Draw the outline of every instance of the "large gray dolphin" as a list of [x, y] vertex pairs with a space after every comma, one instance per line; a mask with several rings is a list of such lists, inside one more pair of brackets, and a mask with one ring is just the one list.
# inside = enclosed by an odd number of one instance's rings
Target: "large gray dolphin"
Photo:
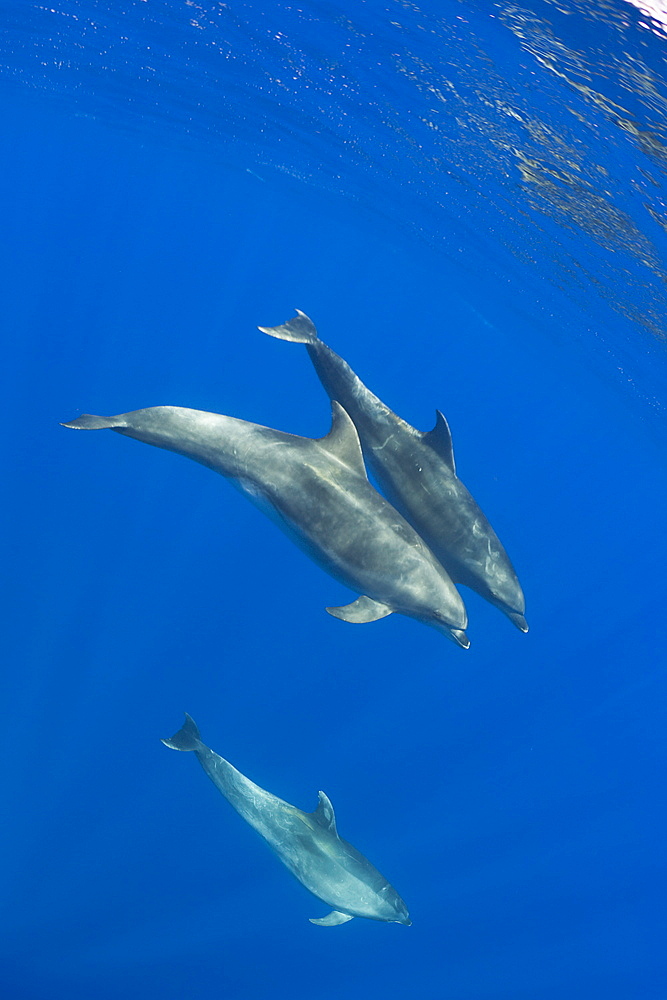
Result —
[[524, 594], [509, 558], [485, 515], [456, 474], [451, 434], [445, 417], [436, 410], [436, 426], [430, 432], [420, 432], [392, 411], [364, 385], [346, 362], [319, 339], [315, 324], [298, 309], [297, 316], [282, 326], [258, 328], [263, 332], [279, 339], [305, 344], [319, 378], [331, 399], [341, 403], [353, 420], [358, 431], [365, 459], [390, 501], [416, 529], [455, 582], [468, 586], [503, 611], [521, 631], [527, 632]]
[[238, 813], [265, 839], [283, 863], [306, 888], [334, 910], [324, 918], [311, 918], [312, 923], [322, 926], [333, 926], [344, 923], [358, 916], [380, 921], [411, 924], [406, 905], [395, 890], [364, 856], [338, 835], [333, 808], [325, 792], [319, 791], [319, 804], [314, 812], [306, 813], [275, 796], [252, 782], [227, 761], [201, 742], [199, 730], [191, 717], [186, 712], [186, 723], [173, 737], [161, 741], [169, 748], [184, 751], [194, 751], [205, 772]]
[[85, 414], [63, 426], [78, 429], [107, 429], [189, 457], [230, 479], [324, 569], [362, 596], [346, 607], [326, 608], [331, 615], [350, 622], [375, 621], [396, 611], [434, 627], [465, 649], [470, 645], [464, 630], [468, 620], [463, 602], [449, 576], [413, 528], [368, 482], [358, 436], [352, 421], [341, 405], [334, 401], [332, 427], [327, 437], [317, 440], [295, 436], [232, 417], [180, 407], [160, 406], [107, 417]]

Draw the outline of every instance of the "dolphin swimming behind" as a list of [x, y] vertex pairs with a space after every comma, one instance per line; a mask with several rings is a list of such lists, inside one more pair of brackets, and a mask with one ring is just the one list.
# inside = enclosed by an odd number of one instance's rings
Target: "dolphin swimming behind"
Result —
[[184, 751], [194, 751], [205, 772], [238, 813], [265, 839], [283, 863], [308, 890], [332, 908], [332, 912], [321, 918], [311, 918], [312, 923], [322, 926], [333, 926], [344, 923], [358, 916], [380, 921], [411, 924], [406, 905], [395, 890], [364, 856], [338, 835], [333, 808], [325, 792], [319, 791], [319, 804], [314, 812], [306, 813], [273, 795], [252, 782], [228, 762], [201, 742], [199, 731], [192, 718], [186, 714], [185, 724], [175, 735], [162, 741], [169, 748]]
[[328, 613], [347, 622], [369, 622], [398, 612], [433, 627], [465, 649], [470, 645], [465, 632], [467, 617], [461, 597], [445, 570], [409, 523], [372, 487], [367, 478], [357, 431], [341, 404], [332, 402], [332, 428], [327, 436], [318, 440], [295, 436], [228, 416], [172, 406], [158, 406], [113, 416], [83, 415], [63, 426], [76, 429], [111, 429], [123, 435], [184, 455], [227, 477], [329, 573], [361, 596], [348, 606], [327, 608]]
[[445, 417], [436, 410], [436, 426], [430, 432], [420, 432], [392, 411], [364, 385], [346, 362], [319, 339], [316, 327], [305, 313], [297, 310], [297, 316], [285, 324], [275, 327], [259, 327], [260, 331], [279, 339], [305, 344], [318, 376], [329, 396], [342, 404], [357, 428], [366, 461], [389, 500], [415, 528], [455, 582], [468, 586], [497, 607], [523, 632], [527, 632], [524, 594], [511, 562], [487, 518], [456, 474], [451, 434]]

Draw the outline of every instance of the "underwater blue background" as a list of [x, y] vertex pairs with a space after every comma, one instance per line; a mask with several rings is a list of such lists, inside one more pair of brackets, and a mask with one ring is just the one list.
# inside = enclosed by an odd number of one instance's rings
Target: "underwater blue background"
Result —
[[[7, 1000], [278, 998], [418, 997], [427, 1000], [662, 1000], [667, 995], [665, 951], [665, 384], [665, 186], [667, 166], [667, 29], [625, 0], [501, 3], [235, 3], [63, 0], [54, 6], [4, 1], [0, 53], [3, 257], [5, 570], [3, 574], [1, 990]], [[390, 407], [423, 430], [441, 407], [452, 428], [458, 473], [486, 512], [513, 560], [527, 596], [528, 636], [467, 589], [469, 652], [403, 616], [355, 627], [330, 618], [323, 608], [353, 600], [222, 479], [186, 459], [110, 434], [73, 434], [58, 425], [82, 412], [113, 413], [165, 403], [221, 412], [311, 437], [328, 432], [329, 404], [303, 347], [269, 339], [255, 328], [287, 321], [296, 306], [314, 318], [322, 337]], [[322, 930], [307, 920], [325, 913], [215, 791], [191, 755], [170, 753], [159, 741], [180, 727], [183, 710], [193, 714], [208, 744], [268, 790], [309, 811], [324, 788], [335, 806], [339, 830], [388, 877], [410, 906], [412, 928], [362, 921]]]

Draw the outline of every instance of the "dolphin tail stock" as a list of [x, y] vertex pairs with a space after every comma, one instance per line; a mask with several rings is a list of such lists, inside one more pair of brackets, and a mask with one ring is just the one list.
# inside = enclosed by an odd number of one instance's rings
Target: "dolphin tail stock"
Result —
[[259, 330], [275, 338], [303, 344], [312, 344], [317, 342], [319, 338], [316, 327], [307, 315], [298, 309], [296, 311], [297, 315], [286, 323], [282, 325], [274, 327], [266, 327], [258, 326]]
[[196, 724], [190, 715], [185, 712], [185, 722], [179, 731], [170, 738], [160, 740], [164, 745], [174, 750], [187, 751], [196, 751], [202, 747], [199, 730]]
[[82, 414], [81, 416], [71, 421], [61, 423], [62, 426], [73, 429], [85, 429], [90, 430], [126, 428], [128, 424], [124, 414], [113, 416], [106, 416], [90, 414]]

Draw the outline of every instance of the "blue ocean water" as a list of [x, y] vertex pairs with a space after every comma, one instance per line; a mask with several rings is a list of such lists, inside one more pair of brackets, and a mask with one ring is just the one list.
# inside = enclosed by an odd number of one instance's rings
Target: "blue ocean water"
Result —
[[[665, 529], [667, 12], [648, 0], [480, 2], [211, 2], [203, 0], [3, 0], [0, 52], [3, 241], [5, 526], [2, 770], [2, 996], [10, 1000], [274, 998], [417, 997], [427, 1000], [662, 1000], [665, 996]], [[459, 473], [498, 530], [523, 582], [531, 631], [523, 636], [494, 608], [466, 589], [471, 649], [465, 653], [432, 630], [397, 615], [363, 627], [343, 624], [323, 612], [355, 597], [314, 565], [219, 476], [178, 456], [109, 434], [74, 434], [58, 425], [82, 412], [113, 413], [164, 403], [220, 412], [310, 437], [327, 433], [331, 409], [303, 347], [266, 338], [255, 327], [286, 322], [297, 306], [314, 318], [322, 336], [393, 410], [422, 430], [433, 426], [436, 406], [449, 418]], [[188, 711], [207, 743], [263, 787], [307, 810], [323, 788], [335, 806], [339, 830], [391, 880], [411, 908], [412, 928], [360, 920], [326, 930], [307, 922], [327, 910], [301, 887], [221, 798], [192, 759], [162, 746]]]

